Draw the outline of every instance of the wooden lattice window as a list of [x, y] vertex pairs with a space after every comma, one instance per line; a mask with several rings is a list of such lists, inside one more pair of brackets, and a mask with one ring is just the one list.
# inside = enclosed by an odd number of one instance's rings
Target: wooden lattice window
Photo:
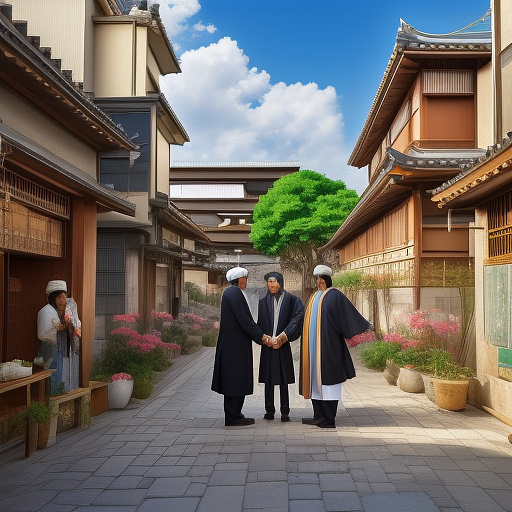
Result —
[[508, 256], [512, 256], [512, 193], [508, 193], [493, 200], [488, 204], [488, 244], [489, 258], [502, 258]]

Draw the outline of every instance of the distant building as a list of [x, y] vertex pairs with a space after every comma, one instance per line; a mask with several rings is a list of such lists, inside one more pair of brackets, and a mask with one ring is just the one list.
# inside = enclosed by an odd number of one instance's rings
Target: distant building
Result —
[[169, 175], [170, 199], [175, 206], [203, 230], [211, 242], [210, 248], [212, 256], [210, 265], [205, 266], [189, 259], [183, 262], [185, 281], [195, 282], [204, 290], [221, 286], [223, 274], [227, 268], [240, 264], [245, 266], [276, 263], [275, 259], [267, 257], [255, 250], [249, 239], [250, 228], [254, 207], [260, 195], [265, 194], [276, 180], [288, 174], [299, 171], [300, 165], [295, 162], [172, 162]]

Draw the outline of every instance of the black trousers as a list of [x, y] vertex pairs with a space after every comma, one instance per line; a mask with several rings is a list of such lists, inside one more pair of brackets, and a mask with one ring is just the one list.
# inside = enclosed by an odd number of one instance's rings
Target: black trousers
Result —
[[338, 400], [323, 401], [321, 400], [312, 399], [313, 410], [314, 414], [314, 419], [318, 420], [322, 418], [328, 423], [334, 424], [337, 412]]
[[[290, 410], [289, 401], [289, 395], [288, 384], [279, 384], [280, 392], [280, 410], [281, 414], [289, 414]], [[265, 411], [268, 413], [274, 414], [276, 410], [274, 403], [274, 385], [265, 384]]]
[[235, 396], [228, 396], [224, 395], [224, 405], [225, 419], [230, 420], [244, 418], [241, 412], [245, 399], [245, 395]]

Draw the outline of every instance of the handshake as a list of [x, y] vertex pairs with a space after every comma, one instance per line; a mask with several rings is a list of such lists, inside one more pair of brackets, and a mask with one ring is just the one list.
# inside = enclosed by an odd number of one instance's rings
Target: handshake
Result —
[[263, 335], [262, 340], [263, 344], [271, 348], [276, 349], [280, 348], [288, 339], [285, 333], [284, 332], [277, 336], [278, 337], [273, 337], [266, 334]]

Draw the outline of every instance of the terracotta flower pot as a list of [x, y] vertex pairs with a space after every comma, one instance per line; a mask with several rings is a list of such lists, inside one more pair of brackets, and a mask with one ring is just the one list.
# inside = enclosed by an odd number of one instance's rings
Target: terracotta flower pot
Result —
[[460, 411], [465, 409], [468, 394], [469, 380], [445, 380], [433, 378], [434, 391], [435, 395], [435, 404], [440, 408], [453, 411]]
[[401, 367], [399, 375], [397, 382], [397, 386], [403, 391], [411, 393], [419, 393], [424, 391], [424, 387], [422, 375], [418, 372], [412, 369]]
[[46, 448], [47, 444], [48, 444], [50, 427], [50, 422], [43, 422], [45, 423], [40, 423], [38, 424], [38, 428], [37, 449], [40, 450]]
[[391, 360], [386, 360], [386, 366], [383, 372], [383, 375], [387, 382], [392, 385], [397, 385], [397, 381], [400, 371], [400, 367]]
[[117, 380], [113, 381], [108, 384], [108, 403], [109, 409], [117, 409], [126, 407], [131, 397], [133, 390], [134, 381], [133, 380]]

